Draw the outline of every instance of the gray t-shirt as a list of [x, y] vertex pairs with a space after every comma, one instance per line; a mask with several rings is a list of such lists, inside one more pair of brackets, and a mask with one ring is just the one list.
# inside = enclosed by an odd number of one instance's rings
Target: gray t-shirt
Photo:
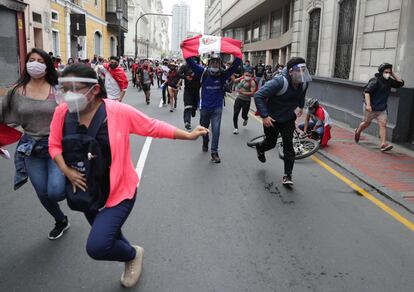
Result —
[[11, 91], [9, 91], [7, 95], [0, 97], [0, 122], [22, 127], [25, 133], [36, 139], [39, 139], [49, 135], [51, 122], [57, 103], [54, 97], [49, 96], [49, 98], [45, 100], [40, 100], [25, 96], [17, 92], [11, 97]]
[[238, 83], [237, 88], [237, 90], [239, 90], [242, 92], [238, 92], [237, 97], [242, 100], [246, 101], [250, 101], [252, 97], [251, 95], [249, 96], [245, 94], [242, 93], [245, 92], [254, 92], [256, 89], [256, 84], [251, 78], [250, 82], [243, 79]]

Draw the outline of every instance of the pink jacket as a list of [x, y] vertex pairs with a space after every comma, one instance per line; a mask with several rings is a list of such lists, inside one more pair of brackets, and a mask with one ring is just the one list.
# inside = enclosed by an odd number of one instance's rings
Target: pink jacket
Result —
[[[130, 146], [129, 135], [134, 134], [156, 138], [166, 138], [173, 139], [176, 128], [164, 122], [153, 119], [149, 117], [132, 107], [114, 100], [104, 99], [107, 115], [108, 129], [111, 152], [110, 183], [110, 191], [108, 199], [106, 203], [106, 207], [111, 207], [115, 206], [124, 200], [132, 198], [139, 182], [139, 178], [136, 172], [130, 157]], [[53, 160], [57, 155], [62, 153], [62, 141], [64, 122], [67, 111], [67, 104], [61, 104], [56, 109], [50, 127], [49, 148], [49, 152]]]

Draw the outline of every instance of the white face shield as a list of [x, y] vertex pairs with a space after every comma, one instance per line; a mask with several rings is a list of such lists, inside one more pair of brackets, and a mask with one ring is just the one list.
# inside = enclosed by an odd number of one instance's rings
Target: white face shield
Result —
[[94, 84], [98, 84], [98, 80], [93, 78], [71, 77], [65, 77], [57, 79], [59, 83], [58, 90], [57, 99], [58, 103], [66, 103], [68, 107], [68, 111], [71, 113], [78, 113], [78, 117], [81, 112], [85, 110], [88, 105], [90, 101], [87, 96], [92, 89]]
[[300, 83], [311, 82], [312, 80], [311, 76], [307, 68], [305, 63], [301, 63], [301, 64], [294, 65], [292, 68], [292, 75], [291, 75], [293, 82], [298, 83]]

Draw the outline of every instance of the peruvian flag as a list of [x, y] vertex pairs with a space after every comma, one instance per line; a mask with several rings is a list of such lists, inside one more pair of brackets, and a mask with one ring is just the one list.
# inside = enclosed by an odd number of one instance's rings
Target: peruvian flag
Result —
[[199, 35], [185, 40], [184, 40], [181, 45], [183, 56], [184, 58], [188, 58], [214, 52], [217, 53], [224, 53], [231, 54], [236, 57], [242, 58], [242, 54], [241, 49], [242, 42], [231, 38], [227, 38], [218, 36], [204, 35]]
[[10, 159], [10, 155], [8, 151], [7, 150], [2, 148], [2, 146], [4, 146], [17, 142], [20, 138], [22, 134], [20, 131], [15, 130], [15, 129], [8, 126], [0, 123], [0, 156]]

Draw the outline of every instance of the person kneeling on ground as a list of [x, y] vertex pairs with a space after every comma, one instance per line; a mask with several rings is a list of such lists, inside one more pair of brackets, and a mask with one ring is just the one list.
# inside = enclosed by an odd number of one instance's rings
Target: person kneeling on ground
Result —
[[318, 99], [313, 98], [308, 101], [307, 114], [305, 120], [305, 122], [299, 125], [299, 129], [303, 131], [305, 134], [309, 134], [314, 133], [317, 135], [317, 139], [320, 139], [322, 148], [323, 147], [327, 146], [329, 139], [330, 141], [331, 135], [332, 121], [328, 113], [325, 108], [320, 105]]

